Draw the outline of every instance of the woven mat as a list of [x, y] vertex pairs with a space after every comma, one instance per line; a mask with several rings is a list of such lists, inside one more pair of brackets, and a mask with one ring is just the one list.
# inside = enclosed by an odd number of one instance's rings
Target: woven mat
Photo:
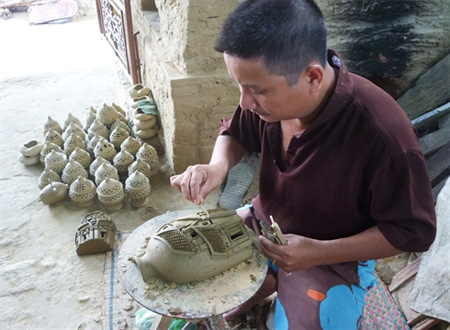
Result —
[[374, 287], [370, 289], [366, 295], [366, 305], [364, 309], [361, 330], [410, 330], [410, 329], [383, 281], [377, 276]]
[[117, 265], [117, 257], [123, 242], [124, 242], [130, 233], [128, 232], [122, 232], [118, 231], [116, 239], [114, 249], [106, 254], [105, 270], [103, 279], [104, 289], [102, 307], [102, 313], [104, 317], [103, 322], [103, 329], [106, 330], [135, 329], [135, 312], [142, 307], [126, 292], [126, 291], [120, 282]]

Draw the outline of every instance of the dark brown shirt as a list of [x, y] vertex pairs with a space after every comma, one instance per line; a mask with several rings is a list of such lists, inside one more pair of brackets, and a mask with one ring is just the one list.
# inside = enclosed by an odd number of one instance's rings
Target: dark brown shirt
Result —
[[233, 136], [249, 151], [261, 154], [259, 195], [252, 201], [257, 215], [268, 220], [271, 214], [279, 224], [282, 232], [301, 235], [317, 239], [326, 240], [351, 236], [377, 224], [391, 244], [402, 251], [426, 251], [434, 240], [436, 223], [430, 181], [416, 132], [405, 113], [389, 95], [367, 80], [349, 72], [336, 53], [329, 51], [329, 61], [338, 74], [334, 93], [322, 113], [300, 136], [292, 138], [287, 151], [287, 159], [282, 162], [281, 155], [282, 134], [279, 122], [269, 124], [252, 112], [238, 108], [231, 119], [222, 119], [220, 133]]

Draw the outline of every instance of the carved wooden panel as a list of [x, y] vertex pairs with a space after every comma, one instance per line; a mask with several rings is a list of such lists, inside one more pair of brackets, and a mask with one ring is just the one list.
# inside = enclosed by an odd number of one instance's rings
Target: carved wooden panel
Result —
[[96, 0], [98, 18], [101, 32], [113, 49], [120, 62], [122, 67], [129, 77], [131, 83], [136, 84], [140, 82], [139, 68], [137, 66], [135, 40], [133, 32], [131, 12], [130, 0]]

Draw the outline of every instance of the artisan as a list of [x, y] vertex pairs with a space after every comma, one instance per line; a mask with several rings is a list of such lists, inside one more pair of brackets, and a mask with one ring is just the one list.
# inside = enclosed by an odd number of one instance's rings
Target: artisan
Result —
[[374, 283], [374, 260], [395, 255], [405, 251], [426, 251], [435, 238], [436, 223], [430, 182], [417, 134], [404, 112], [391, 97], [366, 79], [349, 72], [340, 56], [326, 46], [326, 28], [321, 11], [312, 0], [243, 0], [225, 21], [214, 48], [222, 53], [230, 76], [240, 88], [239, 104], [231, 119], [223, 119], [210, 163], [191, 166], [183, 173], [172, 177], [171, 182], [187, 199], [197, 204], [202, 203], [210, 192], [219, 187], [230, 169], [240, 161], [246, 153], [260, 153], [260, 170], [259, 193], [250, 206], [237, 210], [247, 225], [260, 234], [260, 221], [270, 221], [271, 215], [279, 225], [287, 240], [287, 245], [277, 245], [260, 235], [261, 250], [270, 260], [271, 267], [261, 288], [247, 303], [224, 315], [229, 321], [246, 312], [260, 300], [277, 291], [273, 324], [274, 329], [312, 330], [316, 329], [351, 330], [360, 328], [366, 293]]

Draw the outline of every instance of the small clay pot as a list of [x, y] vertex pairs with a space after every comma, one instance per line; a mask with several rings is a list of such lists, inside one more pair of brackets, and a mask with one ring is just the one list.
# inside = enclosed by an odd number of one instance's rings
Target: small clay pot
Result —
[[76, 205], [83, 208], [91, 206], [94, 202], [94, 199], [96, 195], [96, 187], [94, 183], [90, 180], [80, 176], [70, 185], [69, 192], [69, 197], [74, 203]]
[[61, 182], [51, 182], [42, 189], [40, 194], [40, 198], [43, 203], [47, 205], [49, 205], [57, 203], [64, 200], [67, 196], [69, 187], [69, 185]]
[[120, 181], [108, 177], [104, 180], [101, 183], [97, 188], [97, 193], [98, 199], [103, 206], [104, 206], [107, 211], [115, 211], [120, 210], [123, 206], [124, 197], [125, 195], [122, 183]]
[[45, 158], [45, 168], [53, 169], [56, 173], [61, 174], [63, 171], [68, 162], [67, 157], [63, 152], [55, 151], [57, 150], [52, 150]]
[[77, 126], [81, 127], [83, 126], [80, 120], [75, 116], [71, 113], [69, 113], [66, 118], [63, 124], [63, 132], [66, 131], [66, 130], [72, 123], [77, 125]]
[[100, 121], [101, 120], [95, 119], [93, 123], [90, 126], [88, 130], [88, 138], [89, 140], [93, 138], [94, 134], [96, 133], [108, 140], [109, 134], [108, 128]]
[[26, 157], [32, 157], [39, 156], [41, 151], [43, 147], [43, 144], [35, 140], [32, 140], [28, 142], [22, 145], [21, 144], [20, 150], [21, 154]]
[[50, 168], [45, 168], [43, 172], [41, 174], [38, 179], [38, 186], [41, 190], [50, 183], [53, 182], [61, 182], [60, 175], [56, 172]]
[[156, 173], [158, 168], [159, 160], [159, 158], [156, 149], [152, 146], [147, 143], [144, 143], [138, 151], [136, 155], [137, 158], [142, 160], [149, 164], [152, 170], [152, 175]]
[[69, 159], [69, 161], [74, 160], [80, 163], [85, 169], [89, 168], [89, 167], [91, 163], [91, 157], [89, 153], [85, 150], [82, 149], [78, 147], [76, 147], [74, 151], [70, 154]]
[[82, 126], [72, 122], [69, 125], [64, 131], [62, 135], [63, 140], [67, 140], [67, 139], [71, 134], [75, 134], [79, 136], [84, 142], [86, 139], [86, 135], [82, 127]]
[[104, 163], [110, 164], [111, 166], [111, 163], [102, 157], [97, 157], [91, 164], [89, 167], [89, 173], [91, 177], [91, 178], [95, 178], [95, 173], [98, 168]]
[[63, 150], [57, 145], [51, 142], [45, 142], [43, 147], [40, 153], [40, 160], [41, 164], [45, 165], [45, 157], [53, 150], [55, 150], [59, 152], [63, 152]]
[[125, 186], [125, 190], [128, 196], [129, 201], [132, 206], [137, 208], [142, 207], [146, 205], [148, 200], [148, 197], [151, 191], [150, 181], [144, 174], [139, 171], [135, 171], [126, 179]]
[[48, 116], [48, 118], [46, 122], [44, 124], [43, 132], [44, 136], [50, 129], [52, 129], [56, 131], [61, 134], [62, 134], [63, 130], [59, 123], [50, 116]]
[[137, 152], [141, 146], [141, 143], [135, 138], [131, 136], [128, 137], [128, 138], [124, 140], [120, 146], [121, 151], [122, 150], [126, 150], [127, 151], [134, 156], [135, 156]]
[[64, 143], [64, 141], [60, 133], [56, 131], [53, 129], [49, 129], [45, 135], [44, 137], [44, 141], [53, 143], [59, 146], [60, 147], [62, 147]]
[[69, 157], [71, 153], [75, 150], [76, 147], [79, 147], [81, 149], [86, 150], [86, 143], [84, 139], [78, 135], [74, 133], [73, 133], [69, 135], [69, 137], [65, 140], [64, 144], [63, 149], [66, 155]]
[[112, 165], [108, 163], [102, 163], [98, 168], [95, 173], [95, 182], [98, 187], [106, 178], [112, 178], [116, 180], [120, 180], [120, 178], [117, 169]]
[[20, 154], [18, 158], [18, 159], [23, 165], [27, 166], [31, 166], [36, 165], [40, 163], [40, 155], [27, 157], [21, 154]]
[[111, 162], [112, 162], [114, 157], [117, 153], [116, 149], [112, 143], [106, 140], [100, 140], [97, 144], [94, 149], [94, 153], [95, 157], [102, 157]]
[[149, 180], [152, 175], [151, 166], [147, 163], [140, 159], [138, 159], [132, 163], [128, 168], [128, 176], [130, 176], [133, 172], [138, 171], [139, 171], [145, 175]]
[[85, 178], [88, 178], [88, 173], [80, 163], [74, 160], [70, 160], [64, 168], [61, 177], [62, 182], [67, 184], [69, 185], [73, 183], [79, 176], [81, 176]]
[[120, 146], [123, 141], [130, 136], [129, 132], [126, 130], [120, 127], [116, 127], [111, 133], [109, 137], [109, 141], [113, 144], [116, 150], [120, 150]]
[[87, 132], [89, 128], [92, 124], [96, 118], [96, 116], [97, 110], [93, 107], [92, 106], [86, 114], [85, 119], [85, 123], [83, 127], [83, 129]]
[[117, 111], [111, 106], [108, 105], [104, 103], [102, 107], [97, 111], [96, 115], [96, 119], [98, 120], [107, 127], [111, 126], [118, 117]]

